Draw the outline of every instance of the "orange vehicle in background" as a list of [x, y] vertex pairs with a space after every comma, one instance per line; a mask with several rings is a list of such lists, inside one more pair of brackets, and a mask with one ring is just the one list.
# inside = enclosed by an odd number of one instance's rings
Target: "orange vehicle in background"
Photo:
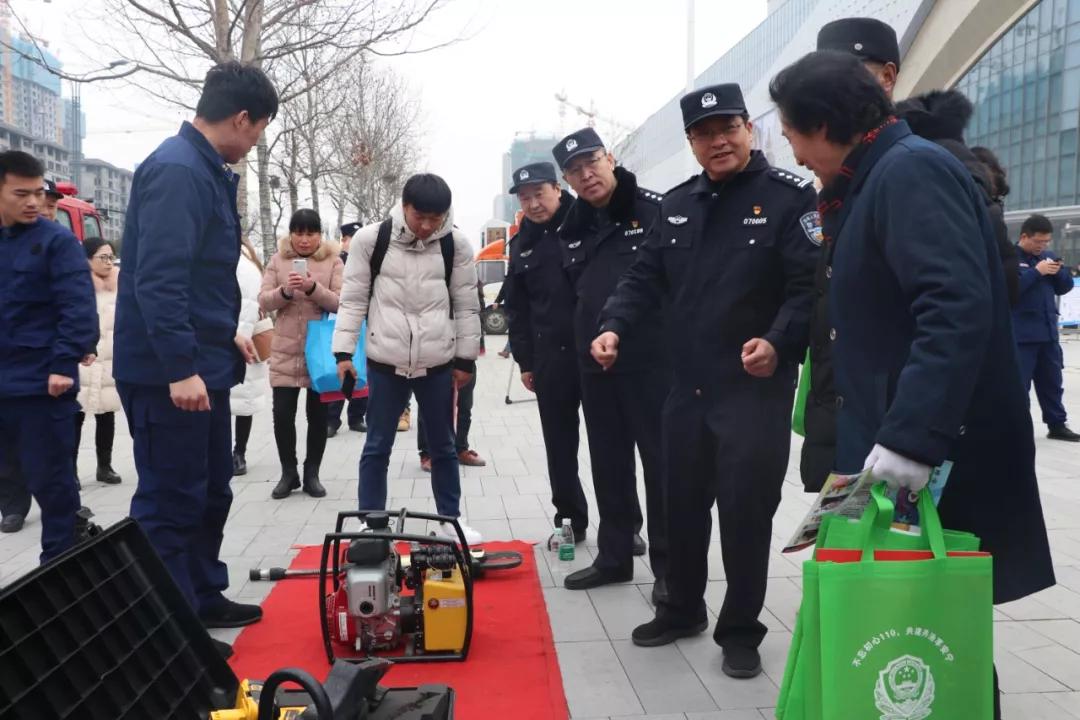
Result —
[[481, 323], [486, 334], [500, 335], [508, 333], [508, 322], [505, 310], [501, 307], [492, 307], [505, 279], [509, 257], [509, 243], [517, 233], [523, 214], [519, 210], [515, 215], [514, 222], [510, 224], [499, 221], [490, 221], [482, 230], [482, 247], [475, 257], [478, 277], [483, 286], [484, 306], [481, 310]]
[[93, 238], [103, 238], [100, 213], [92, 203], [77, 198], [78, 190], [74, 184], [65, 182], [57, 182], [57, 190], [65, 196], [58, 201], [57, 221], [73, 232], [80, 242]]

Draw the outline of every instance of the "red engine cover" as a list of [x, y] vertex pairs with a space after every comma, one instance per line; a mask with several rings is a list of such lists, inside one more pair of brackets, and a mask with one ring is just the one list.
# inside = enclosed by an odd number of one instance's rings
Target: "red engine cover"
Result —
[[348, 598], [345, 586], [341, 586], [336, 592], [329, 595], [327, 599], [327, 626], [330, 630], [330, 635], [333, 640], [355, 649], [358, 634], [356, 620], [348, 615]]

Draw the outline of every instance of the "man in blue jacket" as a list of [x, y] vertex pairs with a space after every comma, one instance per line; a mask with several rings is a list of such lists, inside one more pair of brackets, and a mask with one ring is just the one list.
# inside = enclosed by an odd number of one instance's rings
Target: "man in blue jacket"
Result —
[[17, 461], [24, 482], [42, 510], [42, 563], [55, 557], [73, 546], [79, 499], [71, 458], [75, 446], [74, 419], [77, 411], [78, 363], [98, 342], [99, 329], [94, 292], [84, 254], [72, 232], [39, 216], [45, 201], [44, 167], [38, 159], [19, 151], [0, 152], [0, 247], [9, 263], [8, 271], [0, 274], [0, 436], [10, 441], [0, 446], [0, 466], [14, 466]]
[[255, 356], [249, 341], [236, 340], [240, 297], [235, 270], [239, 258], [241, 229], [237, 208], [237, 177], [228, 166], [244, 159], [278, 109], [278, 96], [262, 71], [230, 61], [209, 70], [193, 123], [184, 123], [177, 135], [161, 143], [135, 174], [126, 220], [115, 329], [114, 375], [133, 438], [138, 484], [130, 509], [178, 584], [207, 627], [239, 627], [261, 619], [260, 607], [229, 602], [222, 593], [228, 586], [227, 568], [218, 556], [232, 496], [229, 484], [232, 473], [229, 389], [243, 379], [244, 363]]
[[1057, 297], [1072, 291], [1074, 283], [1067, 266], [1047, 250], [1054, 229], [1049, 219], [1042, 215], [1033, 214], [1022, 224], [1018, 250], [1020, 258], [1019, 298], [1012, 312], [1014, 330], [1024, 388], [1029, 391], [1033, 380], [1050, 439], [1080, 442], [1080, 436], [1067, 426], [1067, 415], [1063, 403], [1063, 354], [1059, 343]]

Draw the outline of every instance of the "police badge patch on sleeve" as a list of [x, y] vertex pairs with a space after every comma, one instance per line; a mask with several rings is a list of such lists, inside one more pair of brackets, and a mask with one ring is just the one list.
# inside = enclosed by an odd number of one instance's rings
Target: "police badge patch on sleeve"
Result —
[[802, 215], [799, 220], [802, 227], [809, 240], [817, 246], [821, 246], [823, 241], [823, 234], [821, 224], [820, 215], [816, 210]]

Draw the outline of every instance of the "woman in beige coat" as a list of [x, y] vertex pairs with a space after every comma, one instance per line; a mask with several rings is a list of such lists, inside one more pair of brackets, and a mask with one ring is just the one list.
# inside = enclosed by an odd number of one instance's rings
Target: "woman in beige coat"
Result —
[[303, 467], [302, 490], [312, 497], [323, 497], [326, 493], [318, 476], [327, 437], [327, 407], [311, 388], [305, 358], [305, 347], [308, 321], [320, 319], [323, 313], [337, 313], [344, 266], [339, 257], [337, 243], [323, 237], [320, 217], [314, 210], [302, 209], [295, 212], [290, 220], [289, 235], [279, 241], [279, 250], [269, 261], [263, 276], [259, 304], [263, 312], [276, 312], [275, 331], [271, 347], [270, 368], [275, 439], [282, 468], [282, 477], [272, 492], [273, 499], [282, 499], [301, 486], [296, 450], [296, 415], [300, 390], [306, 387], [307, 452]]
[[116, 253], [113, 244], [98, 237], [86, 240], [83, 246], [87, 256], [95, 289], [100, 328], [100, 338], [94, 354], [88, 355], [80, 368], [80, 389], [77, 399], [81, 409], [76, 418], [75, 464], [77, 477], [77, 460], [82, 428], [87, 415], [93, 415], [96, 421], [95, 444], [97, 458], [96, 481], [107, 484], [119, 484], [122, 478], [113, 470], [111, 465], [115, 428], [115, 413], [122, 408], [112, 374], [113, 334], [119, 270], [115, 265]]

